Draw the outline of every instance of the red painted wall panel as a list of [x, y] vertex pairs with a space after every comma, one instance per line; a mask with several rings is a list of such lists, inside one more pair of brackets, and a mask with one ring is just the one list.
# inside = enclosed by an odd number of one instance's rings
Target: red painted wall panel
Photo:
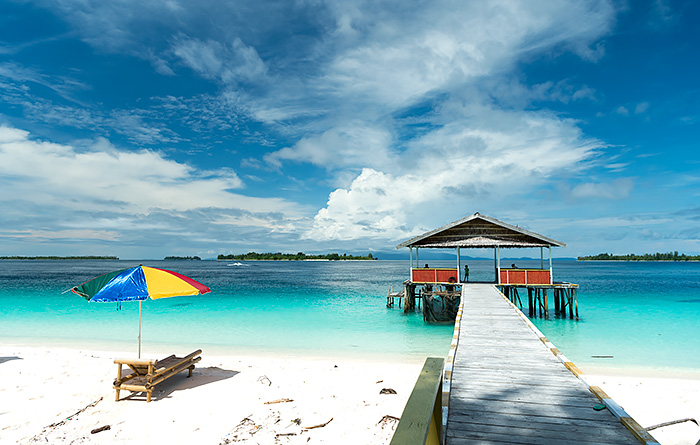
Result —
[[434, 269], [412, 269], [412, 282], [428, 282], [430, 283], [435, 282], [435, 273]]
[[437, 282], [444, 283], [449, 283], [451, 280], [452, 277], [452, 282], [456, 283], [458, 278], [457, 269], [437, 269]]
[[550, 284], [550, 270], [539, 270], [537, 271], [528, 271], [527, 280], [529, 284]]
[[450, 283], [450, 278], [454, 278], [454, 282], [457, 282], [458, 278], [458, 272], [456, 268], [452, 269], [418, 268], [420, 269], [412, 269], [412, 281], [418, 283]]
[[550, 284], [550, 270], [519, 269], [500, 269], [500, 284]]

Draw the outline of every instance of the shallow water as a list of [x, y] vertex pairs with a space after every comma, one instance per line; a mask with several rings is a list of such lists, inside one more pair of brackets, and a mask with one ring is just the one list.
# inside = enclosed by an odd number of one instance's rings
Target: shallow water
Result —
[[[259, 353], [326, 356], [389, 356], [399, 358], [433, 355], [444, 356], [449, 348], [452, 327], [447, 325], [424, 325], [421, 314], [407, 314], [385, 308], [386, 295], [390, 285], [399, 286], [407, 272], [404, 262], [243, 262], [189, 261], [148, 261], [143, 264], [174, 270], [189, 276], [209, 286], [213, 292], [201, 296], [148, 300], [143, 303], [143, 352], [175, 346], [181, 349], [200, 348], [217, 353]], [[61, 292], [104, 272], [133, 266], [139, 262], [117, 261], [2, 261], [0, 265], [0, 336], [9, 342], [80, 347], [134, 349], [138, 334], [138, 302], [123, 303], [119, 311], [115, 303], [90, 303], [70, 292]]]
[[[390, 285], [398, 290], [408, 273], [407, 261], [343, 262], [273, 262], [143, 261], [147, 265], [175, 270], [208, 285], [213, 292], [202, 296], [149, 300], [143, 303], [143, 351], [172, 349], [177, 351], [198, 348], [221, 354], [264, 353], [278, 355], [381, 357], [398, 360], [447, 355], [453, 329], [451, 325], [425, 325], [420, 314], [404, 314], [398, 309], [386, 309], [385, 298]], [[580, 321], [558, 319], [533, 321], [564, 354], [580, 366], [700, 370], [700, 263], [645, 263], [554, 261], [554, 278], [581, 284], [578, 294]], [[138, 303], [124, 303], [118, 311], [116, 304], [90, 303], [71, 293], [61, 292], [99, 274], [136, 265], [139, 261], [0, 261], [0, 338], [6, 343], [135, 351], [138, 332]], [[493, 261], [469, 260], [471, 280], [493, 280]], [[519, 267], [538, 267], [540, 261], [517, 261]], [[430, 262], [435, 266], [453, 264], [444, 262]]]

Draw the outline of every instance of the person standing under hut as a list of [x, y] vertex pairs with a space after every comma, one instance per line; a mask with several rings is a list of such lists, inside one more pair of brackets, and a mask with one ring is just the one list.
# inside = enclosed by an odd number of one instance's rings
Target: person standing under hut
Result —
[[465, 265], [464, 268], [464, 282], [468, 282], [469, 276], [469, 269], [468, 265]]

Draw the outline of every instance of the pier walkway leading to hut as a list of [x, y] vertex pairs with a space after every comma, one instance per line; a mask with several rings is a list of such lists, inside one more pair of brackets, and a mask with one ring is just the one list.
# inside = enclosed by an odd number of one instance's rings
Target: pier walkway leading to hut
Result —
[[545, 444], [573, 443], [590, 444], [640, 444], [639, 440], [607, 409], [596, 411], [594, 407], [602, 402], [549, 349], [516, 310], [492, 284], [465, 284], [462, 288], [462, 314], [459, 323], [459, 336], [454, 358], [449, 389], [449, 405], [445, 435], [447, 445], [482, 443]]

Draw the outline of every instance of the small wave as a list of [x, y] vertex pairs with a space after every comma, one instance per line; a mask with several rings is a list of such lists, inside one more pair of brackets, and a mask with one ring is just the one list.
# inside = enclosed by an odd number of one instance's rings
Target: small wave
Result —
[[235, 262], [237, 263], [232, 263], [226, 265], [230, 267], [233, 266], [245, 266], [247, 265], [239, 262]]

